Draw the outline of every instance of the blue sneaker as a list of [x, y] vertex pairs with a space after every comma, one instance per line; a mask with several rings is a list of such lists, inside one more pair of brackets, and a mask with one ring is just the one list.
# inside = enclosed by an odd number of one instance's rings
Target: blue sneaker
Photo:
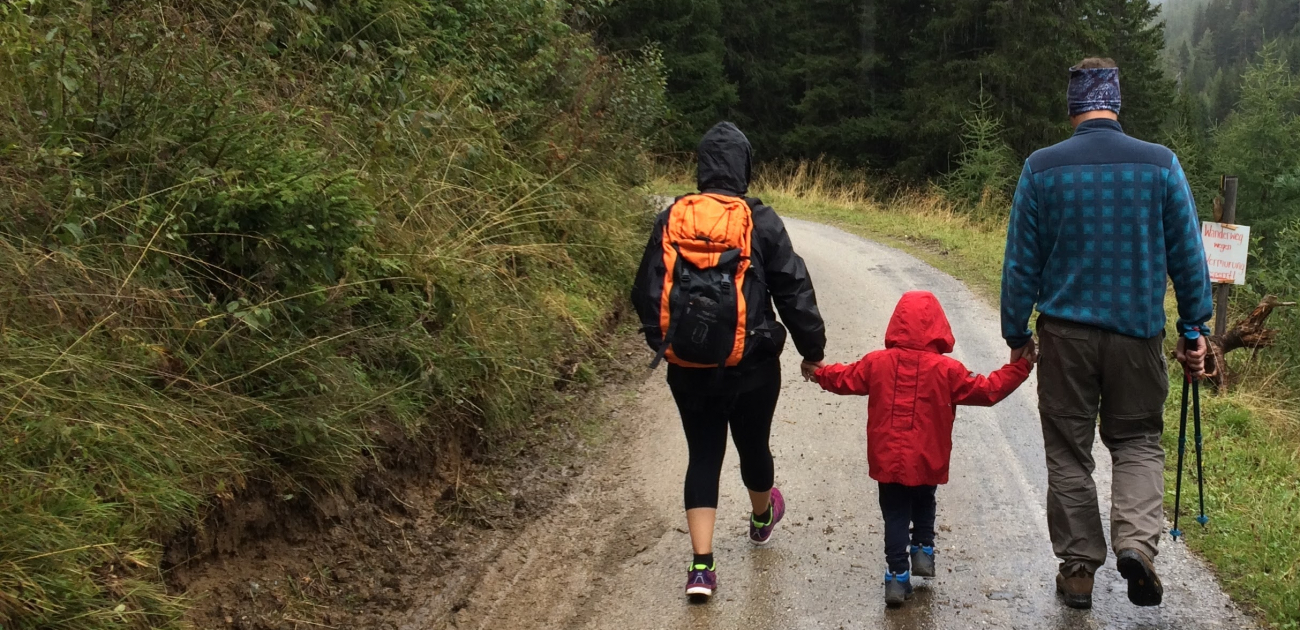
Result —
[[918, 577], [935, 577], [935, 550], [933, 546], [913, 546], [910, 548], [911, 560], [911, 573]]
[[707, 601], [716, 591], [718, 587], [718, 581], [715, 563], [712, 567], [701, 564], [694, 564], [688, 568], [688, 582], [686, 586], [686, 595], [695, 601]]
[[770, 522], [765, 524], [760, 524], [751, 516], [749, 530], [749, 538], [751, 543], [757, 546], [764, 546], [770, 542], [775, 527], [783, 518], [785, 511], [785, 504], [782, 493], [775, 487], [771, 489], [770, 501], [772, 512], [772, 518]]
[[913, 592], [913, 588], [910, 581], [910, 571], [906, 571], [900, 574], [889, 572], [885, 573], [885, 601], [887, 606], [894, 607], [902, 605], [908, 599], [912, 597]]

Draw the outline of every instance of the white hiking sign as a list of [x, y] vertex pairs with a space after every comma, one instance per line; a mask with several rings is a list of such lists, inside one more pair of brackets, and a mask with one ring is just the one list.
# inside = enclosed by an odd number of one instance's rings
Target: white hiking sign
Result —
[[1211, 279], [1213, 283], [1241, 285], [1245, 284], [1250, 230], [1249, 226], [1210, 222], [1204, 222], [1202, 228], [1202, 237]]

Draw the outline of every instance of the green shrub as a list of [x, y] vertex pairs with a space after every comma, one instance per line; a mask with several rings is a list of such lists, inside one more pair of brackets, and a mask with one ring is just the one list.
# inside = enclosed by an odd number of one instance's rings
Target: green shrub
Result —
[[975, 105], [974, 111], [963, 118], [962, 149], [956, 168], [942, 178], [939, 186], [947, 196], [981, 217], [1004, 217], [1010, 210], [1010, 202], [1019, 172], [1013, 152], [1002, 138], [1003, 124], [1000, 118], [993, 115], [993, 99], [981, 92], [980, 99]]
[[55, 0], [0, 3], [0, 477], [0, 626], [7, 628], [175, 627], [184, 607], [162, 587], [160, 541], [199, 518], [207, 505], [232, 500], [254, 484], [288, 498], [343, 489], [396, 440], [435, 446], [449, 435], [502, 436], [518, 424], [553, 386], [558, 363], [598, 334], [629, 279], [645, 208], [628, 192], [646, 176], [647, 151], [664, 112], [662, 67], [654, 53], [623, 59], [604, 55], [574, 25], [586, 6], [566, 0], [416, 2], [412, 0], [112, 3], [105, 0]]

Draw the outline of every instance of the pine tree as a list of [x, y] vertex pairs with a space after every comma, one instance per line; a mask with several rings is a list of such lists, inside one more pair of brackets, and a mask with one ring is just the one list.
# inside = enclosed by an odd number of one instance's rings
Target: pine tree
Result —
[[1279, 183], [1286, 177], [1300, 172], [1300, 146], [1295, 140], [1300, 134], [1300, 83], [1283, 55], [1279, 44], [1266, 47], [1244, 76], [1240, 106], [1224, 122], [1214, 136], [1213, 167], [1216, 173], [1237, 175], [1240, 179], [1239, 214], [1264, 232], [1279, 229], [1286, 221], [1300, 215], [1300, 209], [1294, 204], [1281, 203]]
[[660, 47], [668, 76], [668, 98], [672, 116], [671, 136], [676, 150], [693, 150], [702, 134], [725, 116], [738, 100], [736, 87], [724, 74], [726, 49], [722, 35], [723, 12], [721, 0], [624, 0], [612, 4], [606, 11], [602, 33], [606, 46], [614, 50], [636, 51], [654, 43]]
[[[1185, 0], [1178, 5], [1180, 16], [1191, 8], [1195, 8], [1195, 17], [1184, 44], [1192, 45], [1191, 64], [1184, 78], [1184, 86], [1204, 102], [1214, 124], [1221, 123], [1235, 107], [1240, 96], [1240, 78], [1259, 51], [1270, 45], [1276, 46], [1276, 53], [1294, 68], [1300, 67], [1300, 3], [1295, 0]], [[1177, 37], [1171, 28], [1169, 39]]]
[[1204, 29], [1203, 19], [1205, 6], [1209, 0], [1166, 0], [1161, 3], [1161, 19], [1166, 23], [1165, 34], [1166, 45], [1171, 49], [1177, 49], [1184, 44], [1195, 45], [1195, 39]]
[[958, 167], [942, 179], [941, 186], [949, 197], [963, 202], [978, 213], [1003, 212], [1009, 208], [1009, 197], [1017, 180], [1018, 170], [1014, 154], [1009, 146], [1002, 140], [1005, 130], [1002, 119], [995, 114], [993, 100], [985, 93], [981, 93], [972, 112], [963, 118], [962, 148]]
[[1212, 30], [1207, 30], [1202, 33], [1193, 49], [1191, 71], [1188, 81], [1188, 86], [1191, 92], [1198, 95], [1203, 93], [1214, 73], [1217, 66], [1213, 53], [1214, 43], [1213, 44], [1214, 35]]
[[1195, 199], [1204, 216], [1209, 216], [1208, 210], [1212, 207], [1211, 203], [1219, 188], [1217, 177], [1213, 175], [1209, 165], [1208, 152], [1209, 139], [1207, 117], [1202, 102], [1188, 90], [1184, 89], [1178, 93], [1172, 108], [1172, 114], [1160, 141], [1176, 154], [1189, 179]]
[[791, 156], [784, 146], [784, 138], [796, 121], [795, 105], [802, 98], [803, 84], [790, 66], [795, 35], [793, 25], [802, 13], [802, 0], [770, 0], [756, 4], [745, 0], [723, 0], [723, 10], [727, 18], [723, 24], [723, 35], [727, 50], [725, 66], [728, 79], [738, 87], [738, 98], [729, 115], [746, 133], [753, 143], [756, 159], [772, 159]]
[[983, 87], [994, 100], [996, 111], [1010, 122], [1005, 139], [1019, 157], [1068, 136], [1065, 95], [1068, 68], [1081, 58], [1083, 26], [1079, 2], [1036, 3], [1025, 0], [940, 0], [917, 40], [911, 59], [906, 104], [910, 117], [909, 138], [913, 153], [905, 168], [916, 174], [948, 170], [950, 157], [959, 153], [962, 120]]
[[[1126, 104], [1123, 116], [1128, 129], [1140, 137], [1156, 138], [1174, 97], [1174, 83], [1161, 74], [1162, 37], [1151, 0], [1059, 0], [1049, 3], [1026, 0], [771, 0], [754, 4], [741, 0], [620, 0], [607, 9], [606, 40], [615, 47], [634, 48], [657, 41], [667, 64], [679, 148], [688, 148], [708, 125], [725, 116], [737, 121], [753, 139], [758, 159], [831, 157], [848, 164], [890, 169], [899, 174], [921, 178], [949, 171], [963, 150], [962, 127], [984, 89], [997, 116], [1009, 121], [1003, 138], [1018, 159], [1070, 135], [1065, 100], [1068, 68], [1088, 53], [1114, 57], [1121, 63]], [[1215, 51], [1184, 47], [1187, 70], [1196, 95], [1211, 75]], [[1204, 0], [1225, 5], [1242, 0]], [[1203, 43], [1217, 48], [1215, 37]]]
[[888, 0], [807, 0], [795, 24], [789, 76], [802, 85], [801, 95], [794, 107], [797, 122], [786, 136], [785, 144], [792, 152], [806, 156], [827, 155], [848, 163], [887, 167], [892, 161], [897, 128], [891, 115], [896, 88], [885, 71], [889, 66], [887, 54], [895, 48], [880, 39], [893, 31], [881, 22], [894, 14], [891, 10], [896, 3]]
[[1156, 22], [1160, 11], [1146, 0], [1094, 0], [1094, 11], [1087, 16], [1094, 25], [1091, 30], [1090, 53], [1113, 58], [1121, 69], [1123, 104], [1121, 117], [1127, 132], [1137, 137], [1151, 140], [1159, 137], [1161, 128], [1170, 117], [1169, 106], [1175, 98], [1174, 83], [1164, 75], [1160, 57], [1164, 44], [1163, 24]]

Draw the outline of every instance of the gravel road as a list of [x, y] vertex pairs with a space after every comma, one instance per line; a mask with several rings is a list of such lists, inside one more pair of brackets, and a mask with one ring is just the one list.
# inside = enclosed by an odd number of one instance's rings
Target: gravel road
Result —
[[[868, 478], [865, 454], [865, 399], [833, 396], [800, 381], [796, 354], [789, 348], [785, 358], [785, 387], [772, 434], [778, 481], [790, 508], [770, 547], [754, 550], [745, 539], [746, 500], [732, 451], [725, 469], [716, 550], [722, 588], [711, 604], [691, 606], [681, 594], [689, 552], [680, 495], [686, 450], [676, 412], [661, 373], [652, 374], [620, 411], [618, 440], [602, 463], [591, 467], [563, 506], [525, 531], [500, 553], [469, 596], [449, 607], [444, 594], [431, 592], [400, 626], [405, 630], [432, 628], [656, 630], [668, 628], [733, 629], [1116, 628], [1149, 629], [1252, 628], [1256, 625], [1230, 602], [1204, 564], [1166, 536], [1157, 563], [1166, 587], [1164, 606], [1145, 610], [1130, 606], [1112, 557], [1098, 573], [1093, 611], [1081, 612], [1063, 608], [1054, 595], [1055, 562], [1048, 539], [1044, 508], [1046, 479], [1033, 378], [1007, 401], [992, 409], [962, 408], [955, 432], [951, 482], [939, 490], [938, 579], [920, 581], [916, 597], [900, 610], [887, 610], [882, 602], [883, 540], [874, 482]], [[901, 293], [923, 288], [938, 295], [953, 325], [957, 343], [954, 356], [984, 374], [1007, 360], [996, 310], [955, 279], [904, 253], [824, 225], [786, 220], [796, 248], [808, 261], [828, 326], [828, 359], [849, 362], [882, 345], [886, 323]], [[1109, 458], [1097, 440], [1098, 485], [1103, 498], [1110, 494]]]

